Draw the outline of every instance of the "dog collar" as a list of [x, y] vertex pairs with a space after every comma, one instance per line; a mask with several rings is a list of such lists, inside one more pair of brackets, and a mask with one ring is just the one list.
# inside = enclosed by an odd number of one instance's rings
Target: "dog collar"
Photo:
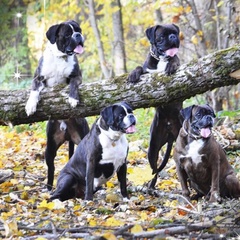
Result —
[[169, 57], [167, 56], [162, 55], [162, 56], [159, 57], [155, 54], [154, 53], [152, 49], [152, 44], [150, 47], [150, 53], [153, 58], [159, 61], [161, 60], [166, 61], [168, 61]]
[[182, 127], [183, 130], [185, 134], [194, 139], [197, 140], [203, 138], [201, 136], [197, 136], [192, 134], [187, 131], [185, 127], [186, 123], [186, 121], [184, 121]]

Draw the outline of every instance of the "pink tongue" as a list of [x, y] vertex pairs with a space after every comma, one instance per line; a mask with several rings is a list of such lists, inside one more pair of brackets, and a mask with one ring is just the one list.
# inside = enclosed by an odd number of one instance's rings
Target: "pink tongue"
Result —
[[83, 47], [80, 45], [78, 45], [74, 50], [75, 53], [82, 54], [84, 51]]
[[134, 133], [136, 130], [135, 125], [133, 125], [131, 126], [126, 129], [126, 133], [130, 134], [128, 133]]
[[165, 51], [165, 52], [167, 56], [171, 56], [171, 57], [175, 56], [178, 52], [178, 48], [172, 48]]
[[202, 128], [200, 132], [200, 133], [203, 138], [208, 138], [210, 136], [211, 132], [212, 131], [208, 128]]

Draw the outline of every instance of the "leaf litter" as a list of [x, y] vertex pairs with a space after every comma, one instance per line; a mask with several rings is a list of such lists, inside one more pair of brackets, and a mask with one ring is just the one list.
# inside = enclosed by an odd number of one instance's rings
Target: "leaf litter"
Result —
[[[15, 128], [10, 130], [6, 127], [1, 127], [0, 144], [0, 164], [1, 168], [0, 175], [0, 237], [15, 239], [105, 239], [109, 240], [124, 239], [239, 239], [240, 233], [240, 200], [224, 200], [222, 204], [209, 203], [204, 200], [198, 202], [194, 201], [190, 202], [181, 196], [180, 185], [177, 179], [174, 162], [171, 157], [166, 167], [160, 174], [155, 190], [149, 190], [147, 186], [153, 176], [148, 163], [143, 141], [136, 140], [130, 143], [130, 149], [128, 159], [128, 170], [127, 175], [130, 200], [123, 203], [116, 177], [112, 178], [102, 189], [94, 195], [93, 201], [86, 201], [79, 199], [74, 199], [63, 202], [56, 200], [48, 203], [49, 193], [46, 189], [46, 173], [47, 169], [44, 159], [44, 152], [46, 145], [45, 134], [32, 128], [25, 131], [19, 131]], [[57, 175], [68, 160], [67, 143], [59, 149], [55, 162], [56, 171], [54, 185], [56, 186]], [[240, 169], [239, 152], [231, 152], [235, 169]]]

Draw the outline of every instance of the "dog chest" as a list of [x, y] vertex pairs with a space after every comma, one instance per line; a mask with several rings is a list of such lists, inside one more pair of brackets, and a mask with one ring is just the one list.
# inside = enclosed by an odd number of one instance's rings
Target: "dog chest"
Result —
[[52, 87], [58, 84], [66, 83], [66, 81], [69, 76], [72, 72], [73, 71], [75, 62], [74, 55], [65, 57], [61, 56], [56, 56], [53, 52], [48, 49], [44, 52], [42, 67], [41, 71], [41, 75], [45, 77], [43, 78], [47, 80], [46, 84], [48, 87]]
[[94, 187], [95, 189], [99, 186], [107, 182], [115, 173], [125, 162], [127, 155], [128, 147], [128, 143], [126, 138], [123, 134], [120, 139], [116, 141], [113, 141], [109, 139], [109, 137], [104, 134], [100, 134], [99, 136], [99, 140], [102, 147], [102, 155], [101, 160], [97, 163], [96, 168], [94, 182]]
[[158, 61], [157, 68], [155, 69], [151, 69], [147, 68], [147, 72], [152, 73], [165, 72], [165, 71], [168, 61], [167, 61], [162, 58], [160, 58], [159, 63]]
[[198, 139], [193, 141], [188, 145], [187, 153], [185, 157], [187, 157], [191, 158], [193, 163], [196, 165], [197, 165], [202, 162], [202, 155], [199, 153], [201, 149], [202, 149], [204, 145], [204, 141], [202, 139]]

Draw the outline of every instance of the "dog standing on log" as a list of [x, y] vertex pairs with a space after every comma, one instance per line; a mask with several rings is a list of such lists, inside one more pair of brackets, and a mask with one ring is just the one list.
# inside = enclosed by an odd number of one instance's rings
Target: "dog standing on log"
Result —
[[[143, 66], [139, 66], [129, 74], [128, 79], [129, 82], [134, 83], [138, 82], [141, 75], [145, 73], [164, 72], [168, 75], [175, 73], [180, 64], [179, 59], [177, 55], [180, 44], [179, 33], [179, 28], [174, 24], [167, 24], [165, 25], [157, 25], [146, 30], [146, 35], [151, 44], [150, 51], [145, 62], [144, 62]], [[176, 139], [180, 129], [182, 121], [179, 112], [182, 108], [182, 101], [177, 103], [172, 103], [162, 106], [156, 108], [156, 112], [150, 129], [150, 140], [148, 152], [148, 160], [155, 176], [148, 187], [153, 188], [156, 183], [158, 174], [166, 165], [170, 155], [173, 143]], [[167, 142], [167, 149], [162, 162], [160, 166], [157, 165], [160, 150]]]
[[73, 156], [65, 166], [60, 173], [57, 184], [57, 188], [51, 197], [51, 200], [56, 199], [63, 201], [68, 199], [77, 197], [92, 201], [94, 192], [95, 192], [113, 176], [116, 171], [118, 179], [120, 183], [120, 188], [123, 198], [128, 198], [126, 186], [126, 177], [127, 167], [126, 160], [128, 152], [128, 143], [125, 134], [130, 134], [135, 132], [136, 119], [130, 106], [127, 103], [123, 102], [122, 103], [116, 104], [106, 107], [101, 111], [100, 116], [93, 125], [90, 131], [79, 144]]
[[[48, 41], [46, 48], [35, 72], [30, 95], [25, 107], [26, 113], [29, 116], [35, 113], [40, 97], [40, 92], [46, 87], [53, 87], [59, 84], [69, 84], [70, 89], [68, 102], [69, 101], [71, 107], [76, 107], [79, 101], [78, 87], [82, 80], [81, 70], [80, 70], [76, 54], [82, 54], [84, 50], [83, 45], [84, 39], [82, 35], [80, 25], [76, 22], [72, 20], [51, 26], [46, 33]], [[47, 145], [45, 153], [46, 162], [48, 167], [48, 175], [47, 186], [50, 191], [52, 189], [54, 173], [54, 159], [58, 149], [66, 140], [69, 141], [69, 156], [73, 155], [74, 143], [78, 144], [83, 137], [89, 132], [89, 128], [85, 119], [77, 118], [72, 118], [67, 120], [49, 120], [47, 127]]]
[[192, 188], [196, 190], [197, 194], [193, 199], [196, 199], [205, 195], [211, 202], [216, 201], [221, 202], [221, 197], [237, 198], [240, 197], [240, 184], [235, 174], [233, 169], [227, 160], [226, 154], [218, 142], [214, 138], [212, 131], [213, 123], [215, 115], [212, 108], [208, 105], [194, 105], [181, 110], [184, 120], [183, 125], [178, 136], [174, 150], [174, 159], [176, 163], [177, 172], [182, 188], [182, 194], [189, 199], [190, 195], [188, 184]]

